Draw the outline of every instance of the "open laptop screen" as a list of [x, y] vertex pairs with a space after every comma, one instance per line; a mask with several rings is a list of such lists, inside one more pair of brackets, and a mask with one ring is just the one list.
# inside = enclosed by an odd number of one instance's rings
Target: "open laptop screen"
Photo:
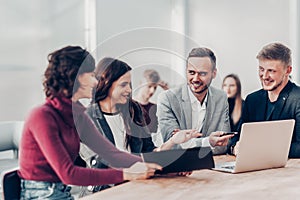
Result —
[[204, 169], [210, 169], [214, 167], [213, 155], [210, 147], [194, 147], [196, 148], [184, 149], [175, 149], [163, 151], [156, 152], [142, 153], [141, 155], [144, 161], [147, 162], [155, 163], [159, 164], [163, 167], [163, 171], [156, 171], [155, 174], [164, 174], [168, 173], [181, 172], [197, 170]]

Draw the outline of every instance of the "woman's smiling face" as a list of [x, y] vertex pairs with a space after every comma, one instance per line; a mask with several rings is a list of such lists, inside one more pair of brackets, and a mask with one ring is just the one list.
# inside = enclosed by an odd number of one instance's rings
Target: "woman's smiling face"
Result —
[[131, 85], [131, 73], [129, 72], [127, 72], [114, 82], [109, 90], [108, 98], [109, 97], [110, 97], [113, 105], [120, 104], [126, 104], [131, 95], [132, 90]]

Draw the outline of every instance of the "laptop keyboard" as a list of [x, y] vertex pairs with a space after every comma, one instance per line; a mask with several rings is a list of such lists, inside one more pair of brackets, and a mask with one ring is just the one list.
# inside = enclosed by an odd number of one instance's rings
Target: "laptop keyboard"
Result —
[[235, 166], [222, 166], [223, 168], [228, 169], [232, 169], [233, 170]]

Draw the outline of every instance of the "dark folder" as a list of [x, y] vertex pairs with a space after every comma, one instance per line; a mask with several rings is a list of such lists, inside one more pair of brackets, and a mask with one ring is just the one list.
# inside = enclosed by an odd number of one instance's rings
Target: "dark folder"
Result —
[[162, 174], [178, 172], [193, 171], [193, 170], [208, 169], [214, 168], [214, 164], [213, 155], [210, 147], [194, 147], [196, 148], [184, 149], [175, 149], [163, 151], [156, 152], [142, 153], [141, 155], [145, 163], [146, 162], [155, 163], [159, 164], [163, 167], [163, 171], [156, 171], [155, 174]]

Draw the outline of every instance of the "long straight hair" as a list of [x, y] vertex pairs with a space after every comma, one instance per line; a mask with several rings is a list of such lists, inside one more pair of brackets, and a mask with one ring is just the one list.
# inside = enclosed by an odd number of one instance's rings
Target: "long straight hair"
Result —
[[[234, 124], [235, 124], [239, 121], [234, 121], [234, 119], [240, 119], [242, 112], [242, 102], [243, 100], [241, 96], [241, 92], [242, 88], [241, 87], [241, 83], [239, 78], [238, 75], [234, 74], [228, 74], [223, 80], [222, 86], [227, 78], [232, 78], [234, 79], [237, 86], [237, 92], [235, 96], [235, 105], [232, 112], [231, 116], [233, 120]], [[235, 116], [235, 118], [232, 117]]]
[[[109, 89], [111, 88], [113, 83], [126, 73], [133, 69], [126, 63], [117, 59], [112, 58], [108, 57], [105, 57], [98, 63], [95, 71], [96, 77], [99, 81], [95, 92], [95, 101], [100, 107], [100, 101], [101, 101], [108, 97], [109, 93]], [[134, 134], [140, 134], [138, 133], [133, 133], [130, 125], [133, 125], [145, 127], [145, 123], [142, 112], [141, 108], [137, 102], [133, 100], [131, 94], [126, 104], [120, 104], [116, 105], [117, 110], [121, 113], [124, 123], [126, 132], [125, 143], [126, 148], [128, 148], [131, 139]]]

